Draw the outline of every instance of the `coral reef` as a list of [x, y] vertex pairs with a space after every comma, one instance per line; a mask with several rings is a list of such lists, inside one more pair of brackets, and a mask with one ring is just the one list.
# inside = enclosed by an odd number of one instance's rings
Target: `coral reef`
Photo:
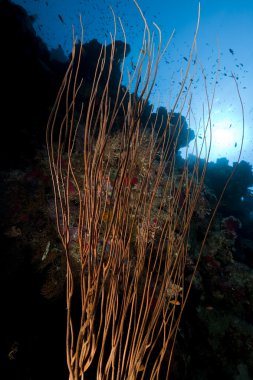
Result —
[[[52, 59], [45, 45], [35, 34], [31, 20], [23, 8], [3, 0], [0, 4], [0, 24], [1, 46], [5, 58], [1, 60], [1, 88], [3, 101], [1, 119], [1, 189], [0, 210], [1, 254], [2, 318], [0, 360], [3, 365], [3, 376], [14, 379], [27, 378], [45, 379], [66, 378], [67, 370], [62, 364], [65, 359], [65, 289], [66, 285], [65, 258], [56, 228], [54, 202], [44, 145], [45, 123], [66, 64]], [[225, 194], [219, 211], [207, 237], [206, 243], [180, 327], [173, 363], [173, 380], [201, 379], [210, 380], [215, 376], [236, 380], [253, 378], [253, 324], [253, 245], [252, 241], [253, 219], [253, 197], [249, 188], [253, 185], [252, 167], [242, 160]], [[208, 165], [205, 185], [194, 213], [191, 233], [188, 240], [185, 279], [187, 283], [194, 270], [197, 253], [204, 237], [204, 232], [217, 199], [232, 169], [225, 158]], [[145, 135], [137, 155], [136, 166], [124, 177], [124, 186], [131, 189], [131, 204], [133, 205], [138, 194], [147, 165], [145, 153], [148, 148], [148, 135]], [[133, 239], [148, 233], [150, 244], [161, 230], [171, 194], [161, 203], [162, 190], [158, 187], [154, 202], [156, 206], [151, 217], [153, 223], [148, 226], [137, 226]], [[73, 212], [70, 231], [73, 262], [78, 262], [77, 231], [76, 217], [78, 208], [76, 186], [70, 181], [69, 190]], [[172, 125], [183, 124], [182, 133], [176, 149], [186, 145], [194, 135], [188, 130], [185, 119], [176, 114], [172, 115], [160, 108], [157, 113], [153, 113], [150, 121], [170, 117]], [[123, 116], [119, 114], [113, 136], [107, 146], [105, 156], [113, 169], [120, 154], [119, 144], [121, 140], [118, 127]], [[101, 191], [106, 195], [105, 200], [108, 204], [102, 219], [102, 229], [110, 220], [110, 202], [115, 174], [112, 169], [105, 177]], [[89, 66], [100, 48], [99, 43], [94, 40], [84, 46], [83, 67], [87, 73], [87, 78], [94, 68]], [[179, 285], [171, 283], [167, 290], [169, 299], [173, 302], [180, 302], [182, 290]], [[73, 161], [78, 173], [81, 147], [78, 138]], [[181, 171], [179, 163], [174, 177], [176, 189], [181, 178]], [[152, 108], [148, 103], [142, 121], [147, 120]], [[152, 189], [156, 174], [154, 165], [149, 185]], [[120, 62], [113, 73], [116, 83], [119, 73]], [[119, 59], [122, 55], [122, 45], [117, 43]], [[172, 238], [176, 240], [181, 234], [180, 227]], [[100, 255], [102, 242], [96, 249]], [[82, 96], [87, 98], [89, 94], [81, 91]], [[78, 174], [79, 181], [82, 175], [81, 170]], [[63, 159], [62, 165], [68, 166]], [[178, 162], [183, 162], [178, 155]], [[181, 197], [178, 203], [183, 204]], [[119, 90], [124, 93], [123, 87]]]

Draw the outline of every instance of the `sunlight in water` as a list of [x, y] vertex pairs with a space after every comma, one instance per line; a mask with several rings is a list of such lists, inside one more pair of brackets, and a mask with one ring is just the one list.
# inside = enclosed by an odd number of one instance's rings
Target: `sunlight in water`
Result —
[[233, 147], [236, 142], [236, 129], [232, 127], [232, 123], [229, 120], [225, 119], [214, 124], [212, 132], [213, 134], [213, 141], [214, 149], [225, 149], [223, 148], [229, 149]]
[[205, 134], [203, 128], [201, 128], [197, 132], [195, 127], [195, 133], [197, 136], [197, 140], [190, 143], [188, 148], [181, 148], [181, 153], [183, 158], [188, 153], [196, 155], [196, 154], [200, 154], [201, 158], [206, 158], [210, 143], [211, 141], [211, 149], [210, 153], [209, 160], [215, 162], [219, 158], [226, 157], [229, 161], [231, 165], [236, 161], [237, 161], [241, 145], [242, 135], [242, 126], [240, 120], [235, 120], [234, 118], [230, 117], [219, 119], [218, 115], [215, 115], [212, 119], [212, 139], [208, 128]]
[[235, 121], [229, 118], [224, 118], [213, 123], [212, 134], [212, 144], [211, 155], [210, 159], [213, 160], [213, 157], [222, 157], [226, 156], [228, 159], [235, 160], [241, 143], [241, 132], [242, 134], [241, 128], [237, 126]]

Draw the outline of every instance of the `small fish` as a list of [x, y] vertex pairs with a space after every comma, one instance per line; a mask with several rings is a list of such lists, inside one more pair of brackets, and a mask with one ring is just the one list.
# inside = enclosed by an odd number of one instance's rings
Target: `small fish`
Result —
[[61, 15], [59, 14], [58, 13], [58, 17], [63, 24], [65, 24], [65, 23]]
[[169, 301], [170, 304], [178, 306], [179, 304], [180, 306], [180, 302], [177, 300], [173, 300]]
[[237, 141], [234, 145], [234, 147], [237, 147]]
[[184, 60], [188, 62], [188, 59], [185, 57], [183, 57]]
[[229, 52], [233, 55], [234, 55], [234, 51], [230, 48], [229, 47]]
[[133, 62], [132, 60], [131, 63], [130, 63], [133, 70], [137, 69], [136, 68], [136, 66]]

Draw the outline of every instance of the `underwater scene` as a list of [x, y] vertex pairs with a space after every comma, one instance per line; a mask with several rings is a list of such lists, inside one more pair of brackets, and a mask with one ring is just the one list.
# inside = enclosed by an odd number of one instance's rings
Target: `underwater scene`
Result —
[[0, 367], [3, 378], [14, 380], [66, 379], [140, 380], [212, 380], [216, 375], [225, 380], [253, 380], [253, 213], [252, 54], [250, 39], [252, 29], [253, 5], [246, 1], [222, 2], [153, 1], [33, 0], [0, 0], [1, 75], [0, 224], [1, 251], [0, 262], [1, 300]]

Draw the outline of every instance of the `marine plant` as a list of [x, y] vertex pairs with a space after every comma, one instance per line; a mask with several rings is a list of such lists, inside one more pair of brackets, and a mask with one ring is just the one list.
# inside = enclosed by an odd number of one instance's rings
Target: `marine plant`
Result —
[[[186, 283], [184, 276], [188, 253], [189, 236], [193, 214], [203, 187], [206, 164], [199, 170], [199, 155], [205, 149], [207, 160], [210, 147], [205, 134], [197, 155], [193, 170], [189, 172], [187, 159], [179, 172], [176, 166], [177, 143], [182, 126], [178, 117], [176, 126], [171, 127], [171, 121], [179, 101], [184, 105], [189, 101], [186, 114], [190, 114], [191, 102], [182, 92], [187, 79], [189, 92], [192, 84], [189, 72], [195, 48], [199, 22], [199, 16], [186, 71], [177, 97], [164, 127], [153, 119], [150, 123], [152, 108], [147, 118], [143, 118], [163, 54], [160, 28], [154, 24], [158, 39], [157, 47], [146, 20], [138, 5], [134, 0], [143, 22], [143, 41], [137, 61], [126, 87], [122, 83], [127, 47], [125, 39], [122, 52], [121, 72], [118, 82], [111, 85], [114, 62], [117, 50], [116, 31], [116, 19], [113, 12], [115, 27], [109, 47], [102, 46], [93, 74], [92, 85], [87, 88], [81, 72], [83, 53], [83, 45], [74, 41], [71, 59], [49, 119], [47, 129], [47, 146], [54, 193], [57, 229], [66, 255], [66, 300], [67, 304], [66, 347], [67, 364], [70, 380], [94, 378], [99, 379], [167, 379], [170, 373], [174, 346], [180, 320], [190, 289], [192, 279]], [[210, 116], [212, 105], [212, 100], [208, 104], [208, 116], [204, 131], [211, 127]], [[82, 105], [79, 100], [79, 95], [85, 93], [86, 100]], [[125, 36], [123, 25], [119, 19], [121, 31]]]

